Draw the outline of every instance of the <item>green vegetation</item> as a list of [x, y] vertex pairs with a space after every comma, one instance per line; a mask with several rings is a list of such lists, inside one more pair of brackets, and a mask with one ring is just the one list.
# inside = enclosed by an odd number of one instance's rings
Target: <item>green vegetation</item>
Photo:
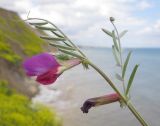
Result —
[[14, 53], [9, 44], [7, 43], [6, 42], [3, 35], [1, 31], [0, 32], [0, 57], [7, 60], [8, 61], [15, 64], [16, 62], [21, 60], [20, 56]]
[[44, 43], [44, 41], [37, 36], [33, 30], [22, 21], [16, 13], [8, 11], [5, 10], [0, 8], [0, 58], [2, 58], [10, 62], [15, 64], [21, 60], [22, 55], [26, 55], [30, 56], [38, 53], [42, 51], [42, 46]]
[[48, 108], [44, 106], [31, 103], [31, 101], [26, 97], [17, 93], [8, 87], [8, 85], [6, 81], [0, 81], [0, 126], [61, 126], [61, 122], [59, 118], [52, 112]]

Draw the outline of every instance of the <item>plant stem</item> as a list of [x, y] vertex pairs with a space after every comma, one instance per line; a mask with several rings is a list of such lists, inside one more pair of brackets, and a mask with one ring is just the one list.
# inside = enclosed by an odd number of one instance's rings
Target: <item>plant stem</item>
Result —
[[105, 76], [107, 75], [97, 67], [97, 66], [90, 62], [87, 63], [91, 66], [93, 67], [91, 68], [93, 68], [104, 78], [113, 89], [121, 98], [123, 100], [125, 100], [124, 96], [121, 94], [114, 84], [108, 77], [109, 76]]
[[[112, 20], [111, 22], [116, 32], [118, 40], [119, 48], [120, 64], [121, 70], [121, 75], [122, 77], [123, 65], [122, 52], [120, 39], [118, 31], [114, 23], [113, 22]], [[122, 82], [124, 94], [125, 94], [126, 89], [124, 81], [124, 78], [121, 79], [123, 79]]]
[[88, 62], [90, 66], [96, 70], [108, 83], [113, 89], [120, 97], [122, 101], [126, 104], [130, 111], [131, 111], [141, 124], [143, 126], [149, 126], [137, 111], [134, 107], [131, 102], [128, 102], [126, 98], [122, 95], [114, 84], [103, 71], [98, 68], [97, 66], [90, 62]]
[[127, 106], [129, 109], [139, 121], [142, 125], [143, 126], [149, 126], [146, 122], [138, 112], [132, 104], [133, 103], [129, 102], [128, 101]]

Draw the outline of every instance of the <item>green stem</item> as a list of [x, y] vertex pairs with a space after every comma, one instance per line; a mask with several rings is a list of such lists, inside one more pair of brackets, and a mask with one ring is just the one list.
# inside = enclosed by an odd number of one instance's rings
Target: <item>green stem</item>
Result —
[[131, 102], [128, 102], [127, 105], [130, 111], [132, 112], [142, 125], [143, 126], [149, 126], [141, 116], [137, 111], [134, 106], [133, 106]]
[[108, 83], [113, 89], [120, 97], [122, 101], [126, 104], [129, 109], [139, 121], [140, 122], [142, 126], [149, 126], [137, 111], [131, 103], [132, 102], [128, 102], [126, 98], [122, 95], [114, 84], [103, 71], [100, 70], [97, 66], [90, 62], [88, 62], [90, 66], [96, 70]]
[[[120, 64], [121, 70], [121, 75], [122, 77], [123, 65], [122, 52], [120, 39], [118, 31], [114, 23], [113, 22], [112, 20], [111, 22], [116, 32], [118, 40], [119, 48]], [[125, 94], [126, 89], [124, 81], [124, 77], [122, 81], [122, 82], [124, 94]]]
[[93, 67], [91, 68], [93, 68], [104, 78], [113, 89], [121, 98], [124, 102], [125, 99], [124, 96], [121, 94], [112, 81], [108, 78], [104, 72], [100, 70], [97, 66], [90, 62], [87, 63], [91, 66]]

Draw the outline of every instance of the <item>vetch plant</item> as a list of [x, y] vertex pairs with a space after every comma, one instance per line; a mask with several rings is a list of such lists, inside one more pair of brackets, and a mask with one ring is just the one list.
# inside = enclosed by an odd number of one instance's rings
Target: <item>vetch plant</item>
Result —
[[113, 54], [115, 58], [116, 66], [120, 68], [120, 73], [116, 73], [116, 78], [121, 82], [123, 87], [123, 91], [122, 91], [116, 87], [116, 86], [113, 82], [102, 70], [92, 63], [80, 49], [54, 24], [44, 19], [36, 18], [28, 18], [29, 24], [40, 30], [46, 31], [52, 33], [52, 37], [50, 34], [46, 36], [40, 36], [40, 39], [41, 38], [48, 41], [50, 45], [55, 47], [58, 51], [57, 52], [53, 54], [49, 53], [43, 53], [32, 57], [24, 61], [23, 65], [27, 75], [30, 76], [37, 76], [36, 80], [40, 83], [45, 85], [49, 84], [53, 84], [60, 75], [65, 71], [79, 64], [83, 65], [85, 69], [89, 69], [91, 67], [97, 71], [103, 78], [106, 82], [106, 83], [110, 85], [114, 91], [114, 93], [108, 94], [104, 96], [93, 98], [86, 100], [81, 108], [82, 112], [84, 113], [88, 113], [88, 112], [91, 107], [95, 107], [101, 105], [107, 104], [115, 102], [119, 102], [122, 109], [125, 106], [129, 108], [129, 109], [138, 120], [141, 124], [143, 126], [148, 126], [148, 125], [132, 104], [131, 102], [130, 95], [130, 91], [138, 66], [139, 65], [135, 65], [132, 71], [127, 83], [125, 83], [126, 77], [125, 77], [128, 64], [131, 56], [131, 52], [130, 51], [124, 61], [122, 56], [121, 39], [126, 33], [127, 31], [125, 30], [119, 34], [119, 33], [114, 23], [115, 19], [112, 17], [110, 17], [110, 21], [113, 26], [114, 30], [112, 31], [107, 30], [103, 28], [102, 31], [107, 34], [107, 35], [113, 39], [113, 44], [112, 48]]

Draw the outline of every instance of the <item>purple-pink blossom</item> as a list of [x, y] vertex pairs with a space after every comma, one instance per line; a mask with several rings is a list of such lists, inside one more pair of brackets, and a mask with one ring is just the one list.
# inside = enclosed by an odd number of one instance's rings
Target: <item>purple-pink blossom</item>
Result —
[[33, 56], [30, 58], [25, 60], [23, 64], [24, 67], [27, 75], [30, 76], [36, 76], [41, 75], [49, 70], [53, 68], [56, 68], [60, 66], [60, 65], [55, 58], [56, 57], [54, 57], [51, 55], [47, 53], [43, 53], [41, 54], [40, 54]]
[[62, 66], [58, 61], [55, 56], [47, 53], [41, 53], [43, 54], [39, 54], [25, 60], [23, 64], [23, 66], [27, 75], [30, 76], [37, 76], [36, 81], [42, 84], [46, 85], [54, 83], [59, 76], [66, 70], [72, 68], [74, 66], [79, 64], [80, 62], [80, 60], [78, 59], [72, 59], [65, 62], [64, 62]]

